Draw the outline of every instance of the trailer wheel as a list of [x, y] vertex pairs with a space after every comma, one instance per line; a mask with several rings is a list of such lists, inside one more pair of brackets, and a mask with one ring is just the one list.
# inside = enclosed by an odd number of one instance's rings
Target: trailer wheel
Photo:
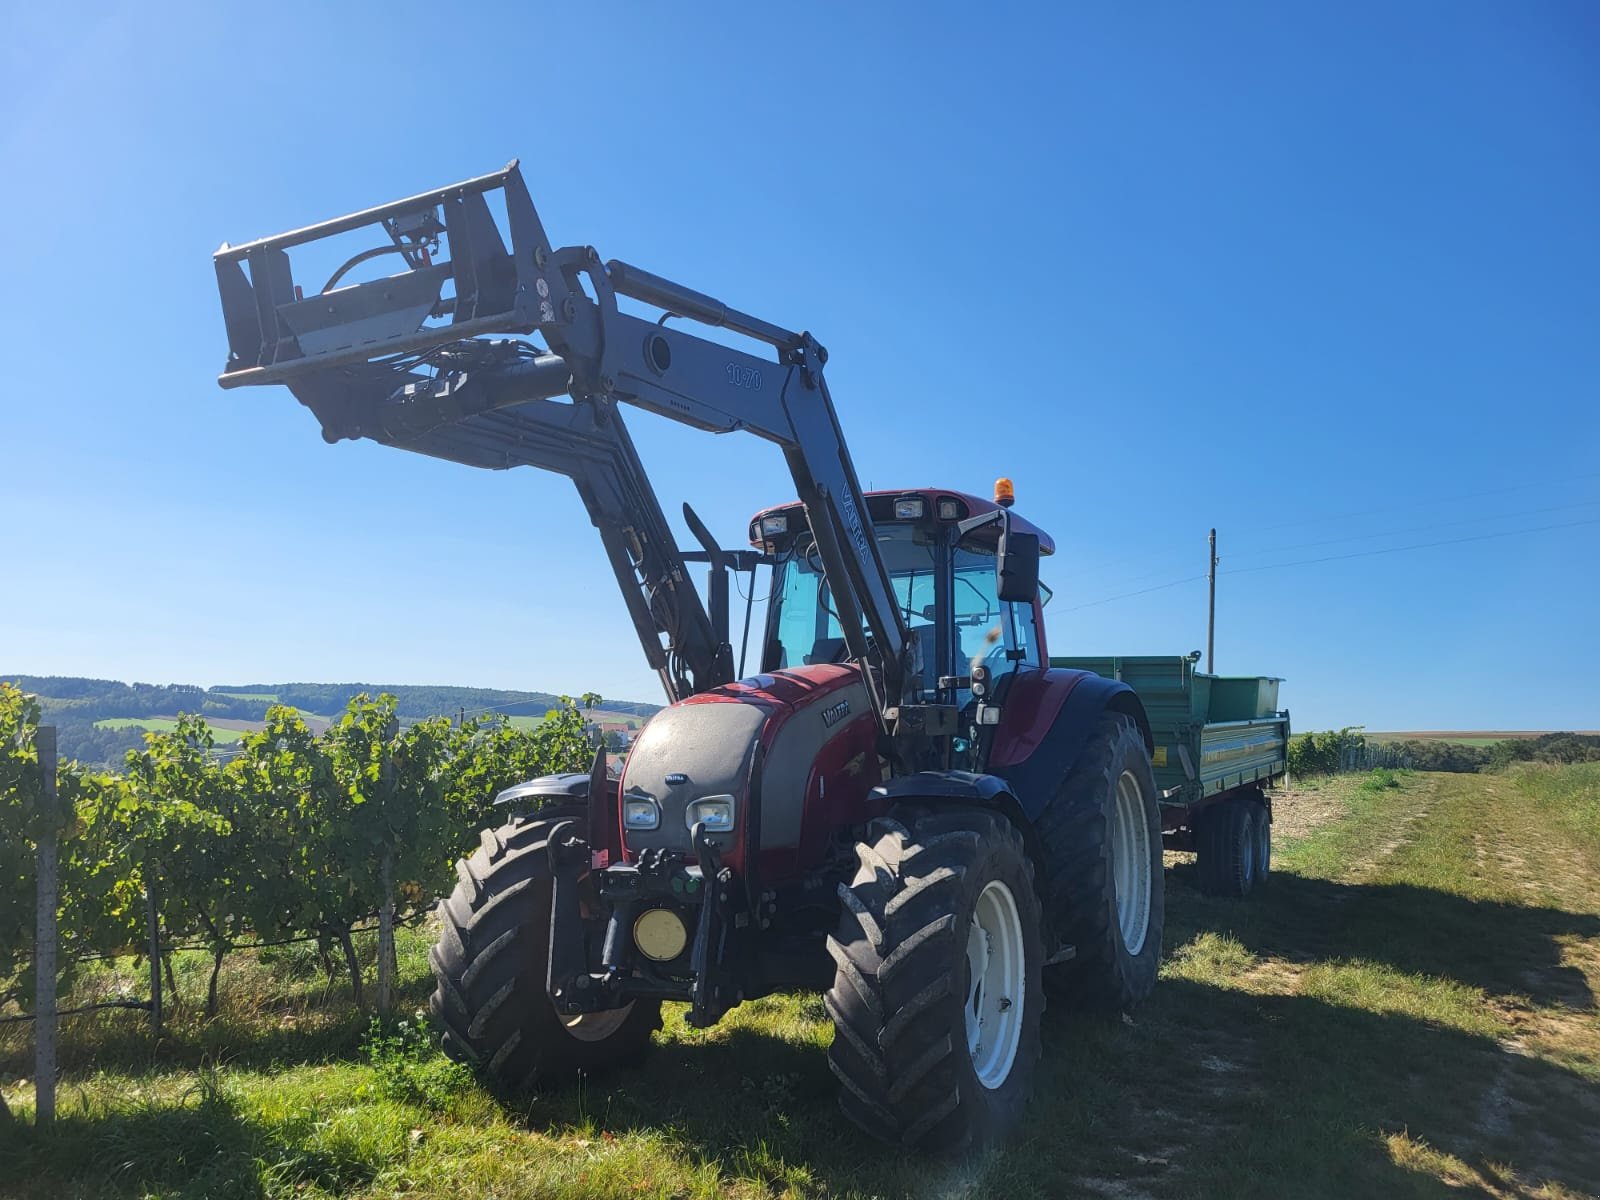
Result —
[[983, 809], [899, 809], [872, 823], [857, 850], [858, 870], [839, 893], [843, 904], [839, 933], [827, 943], [836, 964], [835, 982], [823, 999], [836, 1028], [828, 1063], [842, 1085], [840, 1105], [849, 1118], [872, 1135], [910, 1147], [949, 1154], [1005, 1135], [1020, 1119], [1040, 1052], [1041, 978], [1041, 918], [1031, 865], [1019, 831], [1005, 818]]
[[1261, 853], [1258, 842], [1265, 831], [1265, 822], [1256, 820], [1257, 804], [1238, 797], [1232, 797], [1215, 806], [1202, 815], [1196, 837], [1198, 882], [1202, 891], [1212, 895], [1240, 898], [1248, 896], [1255, 885]]
[[437, 984], [429, 1005], [441, 1029], [443, 1047], [451, 1057], [469, 1064], [493, 1083], [515, 1091], [538, 1082], [557, 1081], [616, 1065], [643, 1053], [660, 1023], [660, 1002], [637, 1001], [615, 1010], [572, 1017], [557, 1013], [546, 992], [552, 889], [547, 839], [560, 820], [548, 818], [516, 821], [480, 834], [481, 847], [457, 864], [458, 882], [451, 896], [439, 904], [440, 937], [428, 956]]
[[1160, 817], [1149, 754], [1136, 723], [1125, 714], [1109, 713], [1104, 716], [1073, 769], [1038, 819], [1037, 828], [1044, 858], [1045, 904], [1060, 941], [1075, 948], [1074, 958], [1045, 970], [1046, 985], [1079, 1007], [1126, 1011], [1144, 1000], [1153, 988], [1159, 966], [1164, 920], [1164, 882]]
[[1265, 884], [1271, 869], [1271, 826], [1270, 811], [1263, 799], [1259, 799], [1253, 804], [1256, 833], [1255, 885], [1259, 887]]

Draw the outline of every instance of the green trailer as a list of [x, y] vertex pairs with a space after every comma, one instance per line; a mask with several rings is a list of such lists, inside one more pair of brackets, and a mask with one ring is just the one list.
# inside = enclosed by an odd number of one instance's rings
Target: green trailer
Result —
[[1272, 789], [1286, 775], [1290, 714], [1278, 708], [1280, 678], [1261, 676], [1221, 676], [1197, 671], [1198, 655], [1181, 656], [1078, 656], [1051, 658], [1051, 666], [1088, 671], [1127, 683], [1136, 692], [1149, 718], [1153, 742], [1152, 763], [1160, 797], [1164, 840], [1170, 848], [1196, 851], [1199, 880], [1206, 891], [1245, 896], [1269, 870]]

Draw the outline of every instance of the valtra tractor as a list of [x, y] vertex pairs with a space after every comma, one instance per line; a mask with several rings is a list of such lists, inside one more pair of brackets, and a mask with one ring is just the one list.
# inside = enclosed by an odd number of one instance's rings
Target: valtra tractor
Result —
[[[441, 909], [432, 1005], [447, 1050], [512, 1089], [624, 1063], [648, 1046], [664, 1000], [688, 1003], [688, 1022], [707, 1027], [740, 1002], [780, 990], [820, 989], [837, 1032], [828, 1055], [847, 1115], [873, 1135], [944, 1152], [996, 1138], [1018, 1121], [1038, 1062], [1045, 993], [1086, 1006], [1129, 1009], [1153, 988], [1163, 935], [1162, 841], [1147, 715], [1130, 687], [1087, 671], [1050, 668], [1037, 568], [1053, 542], [1013, 510], [1006, 480], [991, 500], [942, 487], [867, 493], [861, 488], [825, 379], [826, 352], [819, 342], [584, 246], [552, 247], [515, 162], [502, 171], [279, 236], [221, 248], [214, 258], [230, 350], [221, 385], [283, 384], [316, 415], [328, 442], [357, 437], [482, 468], [536, 467], [570, 476], [598, 532], [646, 654], [670, 702], [643, 727], [617, 781], [599, 753], [589, 774], [546, 778], [509, 791], [505, 824], [485, 831]], [[700, 549], [680, 550], [622, 420], [629, 405], [717, 434], [742, 430], [779, 447], [799, 498], [754, 516], [747, 550], [725, 551], [686, 504], [683, 515]], [[736, 670], [730, 629], [729, 575], [769, 570], [773, 584], [757, 670]], [[290, 270], [289, 250], [312, 268], [327, 284], [309, 293]], [[692, 583], [689, 562], [706, 564], [706, 598]], [[720, 328], [737, 347], [690, 330]]]

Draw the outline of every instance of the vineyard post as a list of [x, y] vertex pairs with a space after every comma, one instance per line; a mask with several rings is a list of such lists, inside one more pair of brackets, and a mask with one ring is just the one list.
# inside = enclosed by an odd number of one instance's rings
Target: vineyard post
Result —
[[150, 1000], [150, 1010], [153, 1034], [159, 1039], [162, 1031], [163, 1009], [162, 981], [161, 977], [162, 963], [159, 930], [159, 912], [153, 883], [147, 883], [145, 890], [149, 946]]
[[383, 891], [383, 899], [379, 912], [377, 982], [377, 1006], [380, 1016], [388, 1017], [391, 1007], [393, 982], [392, 977], [394, 953], [393, 849], [386, 847], [381, 862], [381, 880]]
[[[392, 836], [386, 827], [381, 866], [382, 901], [379, 912], [377, 982], [377, 1009], [380, 1016], [387, 1017], [391, 1012], [395, 958], [394, 935], [394, 852]], [[393, 793], [395, 784], [392, 755], [392, 743], [398, 732], [398, 724], [392, 717], [383, 731], [383, 743], [380, 770], [380, 794], [384, 797], [385, 825], [393, 820]]]
[[57, 732], [54, 726], [38, 726], [35, 736], [40, 783], [40, 829], [37, 845], [36, 938], [35, 952], [36, 986], [35, 1023], [35, 1061], [36, 1125], [41, 1128], [54, 1123], [56, 1095], [57, 969], [58, 843], [59, 823], [56, 819], [57, 763]]

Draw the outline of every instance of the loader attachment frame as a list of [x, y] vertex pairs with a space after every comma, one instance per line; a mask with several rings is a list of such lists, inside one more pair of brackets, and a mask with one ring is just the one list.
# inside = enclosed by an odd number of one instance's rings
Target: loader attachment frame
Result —
[[[781, 447], [806, 513], [851, 657], [861, 664], [884, 733], [927, 728], [914, 704], [917, 650], [894, 597], [861, 489], [823, 374], [827, 353], [815, 339], [736, 310], [702, 293], [581, 246], [551, 247], [515, 161], [503, 170], [327, 222], [217, 251], [215, 262], [229, 344], [222, 387], [283, 383], [317, 415], [328, 441], [360, 437], [481, 467], [536, 466], [572, 477], [604, 543], [650, 661], [672, 700], [731, 680], [725, 593], [716, 596], [716, 620], [707, 614], [619, 414], [624, 403], [712, 432], [748, 431]], [[352, 256], [310, 299], [294, 281], [288, 251], [370, 226], [384, 239]], [[671, 316], [725, 329], [774, 350], [767, 359], [666, 323]], [[344, 279], [369, 262], [399, 259], [403, 271], [348, 285]], [[662, 311], [655, 321], [618, 309], [620, 295]], [[488, 199], [499, 191], [511, 244], [502, 239]], [[707, 544], [715, 572], [727, 558]]]

